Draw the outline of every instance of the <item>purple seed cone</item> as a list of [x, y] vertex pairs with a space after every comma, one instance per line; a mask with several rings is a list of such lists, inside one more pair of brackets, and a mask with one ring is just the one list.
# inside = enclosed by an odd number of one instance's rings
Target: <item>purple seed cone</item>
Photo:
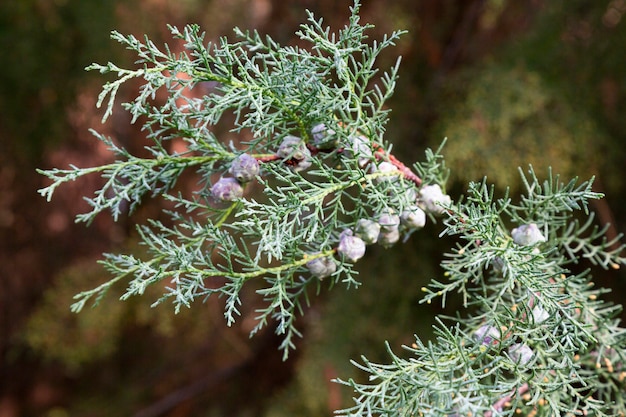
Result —
[[320, 279], [325, 278], [333, 274], [336, 270], [336, 264], [333, 258], [329, 257], [322, 258], [317, 258], [313, 260], [306, 263], [306, 266], [309, 270], [312, 275]]
[[360, 238], [356, 236], [353, 236], [351, 231], [348, 230], [343, 232], [340, 236], [340, 241], [337, 250], [343, 257], [352, 262], [356, 262], [364, 256], [366, 248], [365, 242]]
[[217, 199], [223, 201], [232, 201], [242, 197], [243, 195], [243, 188], [237, 179], [230, 177], [224, 177], [219, 180], [212, 186], [211, 190], [211, 194]]
[[255, 177], [259, 174], [260, 170], [260, 166], [258, 161], [253, 157], [248, 154], [244, 153], [235, 158], [232, 163], [229, 171], [238, 181], [243, 183], [251, 181]]

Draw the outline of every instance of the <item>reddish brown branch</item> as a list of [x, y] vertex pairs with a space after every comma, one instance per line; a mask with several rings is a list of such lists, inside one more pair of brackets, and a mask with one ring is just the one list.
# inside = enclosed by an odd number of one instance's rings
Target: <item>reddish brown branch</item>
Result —
[[281, 159], [278, 155], [274, 154], [266, 154], [268, 155], [259, 156], [255, 159], [261, 163], [265, 163], [275, 161]]
[[[405, 178], [412, 182], [418, 187], [420, 187], [422, 183], [422, 179], [419, 177], [409, 168], [392, 154], [388, 153], [378, 144], [374, 143], [373, 146], [375, 150], [374, 155], [377, 160], [384, 160], [394, 165]], [[307, 143], [307, 147], [313, 157], [319, 153], [331, 152], [331, 151], [335, 150], [339, 153], [346, 151], [342, 148], [334, 149], [321, 149]], [[266, 154], [255, 157], [261, 163], [273, 162], [281, 159], [277, 154]], [[290, 159], [285, 162], [290, 164]]]
[[379, 144], [373, 143], [376, 150], [374, 155], [378, 159], [386, 160], [395, 166], [402, 174], [406, 178], [410, 181], [414, 183], [419, 187], [422, 183], [422, 179], [420, 178], [414, 173], [404, 164], [399, 160], [392, 154], [388, 154]]

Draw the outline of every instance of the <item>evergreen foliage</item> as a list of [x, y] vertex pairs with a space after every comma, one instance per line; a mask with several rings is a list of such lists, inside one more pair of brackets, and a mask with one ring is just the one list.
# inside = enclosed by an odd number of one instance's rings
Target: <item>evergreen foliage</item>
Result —
[[[583, 259], [603, 268], [618, 268], [625, 260], [619, 255], [625, 246], [602, 239], [604, 230], [590, 227], [594, 215], [587, 211], [588, 200], [601, 197], [592, 191], [590, 182], [565, 184], [551, 176], [542, 183], [532, 170], [522, 178], [527, 191], [519, 203], [513, 203], [508, 197], [494, 198], [494, 190], [484, 182], [470, 184], [466, 201], [449, 208], [443, 234], [458, 236], [459, 244], [442, 263], [445, 281], [434, 281], [425, 289], [424, 303], [441, 297], [443, 304], [450, 294], [460, 292], [471, 315], [440, 320], [435, 329], [436, 341], [427, 343], [418, 339], [408, 350], [412, 355], [408, 360], [390, 352], [394, 361], [387, 365], [373, 364], [365, 358], [359, 367], [369, 373], [374, 384], [347, 383], [358, 393], [357, 406], [344, 412], [348, 415], [369, 415], [373, 412], [382, 415], [529, 415], [535, 413], [542, 415], [619, 415], [624, 412], [623, 385], [625, 374], [622, 369], [625, 335], [616, 318], [620, 308], [598, 298], [605, 290], [593, 288], [588, 270], [577, 274], [568, 268]], [[589, 216], [584, 225], [574, 218], [578, 209]], [[518, 234], [525, 225], [532, 225], [530, 237]], [[510, 225], [522, 225], [509, 232]]]
[[[236, 29], [237, 41], [206, 42], [198, 26], [169, 27], [173, 36], [184, 43], [183, 53], [115, 32], [113, 38], [138, 55], [138, 69], [124, 69], [112, 63], [87, 68], [118, 77], [105, 85], [97, 103], [105, 106], [104, 120], [114, 111], [117, 90], [130, 79], [142, 82], [136, 100], [122, 105], [152, 140], [148, 158], [135, 155], [94, 130], [95, 137], [107, 145], [117, 160], [100, 167], [41, 170], [53, 183], [39, 192], [49, 200], [59, 185], [89, 174], [100, 174], [104, 186], [87, 200], [93, 209], [76, 220], [88, 223], [105, 210], [116, 219], [133, 211], [147, 196], [160, 197], [173, 204], [167, 221], [154, 219], [137, 228], [148, 255], [107, 254], [103, 263], [114, 277], [97, 288], [78, 294], [72, 310], [78, 312], [90, 301], [98, 302], [115, 283], [128, 281], [122, 299], [144, 294], [154, 284], [165, 282], [168, 290], [154, 304], [171, 301], [176, 311], [211, 296], [224, 297], [226, 322], [233, 323], [239, 314], [242, 288], [253, 279], [266, 305], [259, 309], [252, 335], [273, 321], [286, 358], [299, 334], [296, 317], [303, 314], [311, 296], [325, 286], [360, 286], [356, 265], [370, 245], [391, 246], [423, 226], [425, 219], [443, 218], [442, 233], [459, 242], [441, 263], [445, 277], [424, 287], [426, 304], [460, 293], [467, 311], [455, 317], [438, 317], [434, 342], [417, 339], [403, 356], [390, 350], [391, 364], [377, 364], [364, 357], [356, 365], [370, 376], [369, 383], [338, 379], [357, 393], [354, 407], [339, 412], [345, 415], [568, 415], [623, 415], [626, 411], [623, 398], [625, 334], [616, 317], [621, 308], [600, 300], [605, 290], [593, 288], [590, 270], [577, 271], [579, 262], [602, 268], [617, 268], [626, 262], [621, 243], [604, 239], [604, 229], [594, 226], [594, 215], [588, 211], [589, 201], [603, 196], [591, 190], [592, 181], [564, 181], [550, 172], [543, 182], [531, 168], [520, 176], [526, 193], [516, 203], [507, 195], [496, 197], [495, 188], [485, 181], [470, 183], [466, 196], [454, 202], [444, 191], [448, 172], [440, 149], [426, 152], [425, 160], [409, 168], [397, 159], [384, 137], [389, 110], [384, 105], [394, 90], [399, 63], [381, 74], [375, 59], [403, 33], [399, 30], [379, 41], [368, 42], [366, 32], [371, 26], [359, 24], [359, 1], [355, 1], [349, 23], [335, 34], [311, 14], [297, 35], [310, 47], [281, 46], [269, 37]], [[188, 196], [176, 186], [181, 175], [190, 170], [198, 177], [198, 188]], [[241, 139], [230, 144], [213, 134], [215, 126], [225, 126]], [[186, 149], [173, 151], [172, 142], [183, 140]]]
[[502, 64], [488, 63], [465, 71], [449, 79], [444, 88], [446, 92], [440, 102], [442, 116], [435, 129], [436, 134], [455, 139], [446, 146], [446, 159], [449, 165], [456, 168], [452, 179], [456, 181], [469, 179], [478, 180], [488, 172], [497, 187], [510, 187], [515, 192], [524, 186], [512, 166], [525, 166], [531, 163], [539, 173], [550, 167], [561, 175], [574, 176], [590, 176], [602, 164], [598, 154], [587, 151], [591, 148], [604, 150], [608, 139], [588, 115], [574, 107], [561, 91], [549, 86], [538, 72], [532, 71], [520, 65], [510, 68]]
[[[0, 6], [0, 48], [7, 53], [3, 61], [20, 65], [5, 65], [0, 68], [0, 121], [3, 131], [3, 153], [15, 149], [18, 154], [29, 159], [39, 157], [53, 139], [64, 136], [67, 122], [62, 110], [69, 106], [80, 85], [84, 84], [87, 78], [80, 63], [88, 56], [92, 59], [106, 50], [107, 38], [106, 34], [113, 25], [116, 2], [87, 2], [70, 0], [49, 5], [30, 0], [18, 2], [3, 2]], [[8, 142], [14, 136], [16, 140]], [[91, 17], [98, 16], [98, 20]]]

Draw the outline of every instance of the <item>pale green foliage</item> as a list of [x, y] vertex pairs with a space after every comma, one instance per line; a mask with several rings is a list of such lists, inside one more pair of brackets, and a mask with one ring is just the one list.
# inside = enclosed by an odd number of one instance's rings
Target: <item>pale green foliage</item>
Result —
[[[527, 415], [535, 408], [543, 415], [619, 415], [626, 411], [623, 395], [626, 334], [615, 317], [621, 309], [597, 298], [606, 290], [593, 289], [588, 271], [576, 275], [567, 266], [582, 259], [605, 268], [617, 267], [625, 261], [620, 255], [625, 245], [604, 240], [602, 230], [587, 230], [594, 215], [587, 212], [588, 200], [602, 197], [591, 190], [591, 182], [564, 184], [552, 176], [542, 183], [532, 169], [521, 179], [527, 191], [516, 205], [508, 197], [494, 198], [494, 189], [485, 183], [470, 183], [466, 201], [449, 209], [443, 234], [459, 237], [459, 244], [442, 262], [445, 280], [432, 282], [425, 290], [425, 303], [460, 293], [471, 314], [449, 319], [451, 325], [440, 321], [435, 329], [436, 341], [428, 343], [418, 339], [410, 349], [410, 360], [390, 352], [394, 361], [388, 365], [373, 364], [365, 358], [359, 367], [371, 375], [372, 385], [346, 381], [359, 395], [356, 407], [343, 411], [347, 415], [367, 416], [372, 414], [412, 416], [473, 415]], [[509, 229], [522, 224], [536, 224], [547, 241], [527, 246], [517, 245]], [[528, 363], [517, 363], [508, 349], [518, 344], [528, 346], [534, 354]], [[490, 342], [483, 342], [477, 330], [486, 325], [501, 335]], [[587, 214], [589, 221], [581, 228], [576, 217], [576, 210]]]
[[[116, 155], [117, 161], [101, 167], [40, 171], [54, 182], [40, 193], [49, 199], [60, 184], [97, 172], [107, 181], [89, 202], [93, 210], [76, 218], [89, 223], [98, 213], [108, 209], [116, 219], [126, 211], [132, 212], [146, 195], [161, 196], [177, 204], [168, 224], [154, 220], [137, 228], [150, 253], [149, 260], [129, 255], [107, 254], [103, 265], [115, 275], [111, 281], [78, 295], [72, 310], [79, 312], [91, 297], [101, 298], [110, 286], [123, 279], [130, 280], [124, 298], [143, 294], [147, 287], [161, 281], [169, 280], [168, 291], [158, 302], [171, 300], [177, 309], [214, 294], [225, 297], [227, 322], [232, 323], [238, 314], [240, 288], [254, 277], [264, 280], [266, 286], [258, 290], [268, 304], [258, 312], [258, 324], [253, 333], [275, 319], [278, 333], [284, 335], [284, 352], [292, 346], [292, 336], [299, 334], [293, 322], [311, 288], [319, 290], [320, 281], [308, 274], [305, 264], [316, 257], [333, 256], [341, 230], [352, 227], [360, 217], [369, 218], [389, 207], [399, 211], [412, 203], [414, 183], [406, 180], [380, 181], [391, 174], [370, 171], [376, 159], [372, 153], [385, 145], [383, 135], [388, 112], [383, 105], [393, 91], [398, 66], [380, 75], [374, 65], [381, 50], [392, 45], [402, 32], [397, 32], [379, 42], [365, 43], [367, 26], [360, 25], [356, 3], [347, 27], [334, 34], [311, 15], [298, 36], [312, 45], [310, 50], [297, 47], [281, 47], [269, 38], [235, 29], [238, 41], [231, 43], [225, 38], [216, 43], [205, 43], [199, 27], [170, 28], [174, 37], [184, 41], [185, 52], [175, 54], [167, 46], [162, 50], [149, 40], [143, 41], [114, 32], [112, 37], [139, 55], [139, 69], [123, 69], [114, 64], [92, 65], [88, 69], [118, 75], [116, 80], [106, 83], [97, 104], [106, 103], [105, 119], [112, 113], [118, 88], [129, 80], [138, 79], [143, 83], [135, 100], [122, 106], [132, 114], [132, 121], [144, 120], [143, 128], [152, 142], [150, 159], [136, 157], [107, 137], [94, 133]], [[281, 160], [267, 160], [258, 179], [263, 187], [263, 195], [249, 196], [227, 204], [214, 201], [209, 190], [215, 174], [226, 175], [230, 162], [243, 151], [261, 159], [274, 156], [284, 136], [296, 135], [311, 143], [311, 127], [321, 123], [334, 129], [338, 146], [326, 152], [319, 152], [307, 172], [296, 172]], [[172, 191], [184, 170], [195, 170], [203, 179], [195, 194], [188, 196]], [[211, 132], [214, 125], [227, 123], [232, 114], [235, 122], [227, 128], [241, 135], [240, 148], [222, 141]], [[351, 262], [339, 259], [338, 269], [328, 282], [357, 285]], [[182, 153], [169, 153], [168, 141], [181, 138], [188, 149]], [[351, 149], [355, 136], [365, 136], [365, 155]], [[210, 92], [197, 97], [191, 93], [201, 86]], [[155, 99], [162, 89], [167, 93], [164, 104]], [[358, 163], [365, 156], [367, 165]]]
[[[298, 34], [311, 48], [284, 47], [261, 35], [235, 30], [238, 40], [206, 43], [198, 27], [170, 28], [173, 35], [184, 43], [184, 53], [161, 49], [150, 41], [114, 33], [112, 37], [139, 55], [139, 69], [123, 69], [111, 63], [88, 67], [118, 77], [105, 85], [97, 104], [106, 103], [105, 119], [112, 113], [118, 88], [131, 79], [142, 82], [135, 100], [123, 105], [152, 141], [150, 158], [138, 158], [97, 132], [96, 137], [107, 144], [118, 160], [96, 168], [40, 171], [54, 182], [39, 192], [49, 199], [59, 185], [96, 172], [106, 181], [89, 202], [93, 209], [76, 220], [88, 222], [105, 209], [116, 218], [135, 209], [146, 195], [160, 196], [175, 205], [168, 221], [151, 220], [137, 229], [148, 256], [107, 254], [103, 263], [114, 276], [108, 283], [77, 295], [73, 310], [78, 312], [93, 297], [97, 302], [115, 282], [128, 280], [123, 299], [142, 294], [151, 286], [162, 281], [168, 290], [156, 303], [171, 300], [176, 310], [213, 295], [225, 298], [225, 318], [230, 325], [237, 318], [242, 287], [254, 279], [265, 305], [257, 311], [257, 323], [251, 334], [274, 321], [286, 356], [298, 332], [294, 320], [322, 284], [358, 286], [354, 265], [336, 249], [341, 238], [352, 234], [359, 219], [379, 220], [381, 214], [396, 215], [418, 204], [444, 216], [443, 234], [458, 240], [458, 246], [443, 260], [444, 279], [431, 281], [423, 301], [430, 302], [459, 293], [469, 311], [455, 318], [439, 319], [434, 342], [415, 341], [407, 359], [391, 352], [392, 364], [377, 365], [364, 358], [358, 366], [371, 375], [370, 383], [344, 382], [357, 392], [355, 407], [342, 411], [348, 415], [511, 415], [517, 413], [616, 415], [626, 411], [622, 395], [625, 336], [615, 317], [620, 309], [598, 299], [604, 291], [591, 288], [589, 272], [574, 273], [572, 265], [582, 260], [607, 269], [624, 264], [623, 245], [603, 240], [604, 229], [593, 228], [593, 215], [588, 213], [588, 200], [602, 197], [591, 190], [591, 182], [562, 182], [550, 173], [546, 181], [540, 181], [532, 170], [521, 178], [526, 193], [517, 204], [506, 196], [497, 199], [486, 181], [470, 184], [466, 198], [454, 204], [445, 193], [447, 171], [440, 151], [427, 151], [425, 161], [413, 166], [417, 175], [396, 159], [383, 137], [389, 111], [383, 106], [394, 90], [398, 65], [379, 75], [374, 62], [381, 51], [395, 42], [401, 32], [396, 32], [379, 42], [366, 43], [366, 26], [360, 26], [356, 1], [347, 27], [334, 34], [311, 15]], [[231, 162], [244, 152], [263, 163], [255, 181], [263, 193], [247, 193], [233, 201], [216, 201], [210, 190], [220, 176], [227, 176]], [[175, 190], [178, 178], [190, 169], [202, 180], [190, 196]], [[321, 257], [336, 271], [322, 281], [309, 272], [306, 264]], [[533, 224], [533, 245], [522, 246], [510, 230]], [[215, 126], [232, 123], [226, 127], [240, 139], [230, 144], [213, 133]], [[311, 131], [318, 133], [322, 123], [335, 138], [318, 148]], [[183, 139], [186, 151], [171, 153], [168, 141]], [[485, 341], [475, 336], [487, 325], [493, 340]], [[425, 200], [425, 184], [442, 205]], [[297, 154], [285, 157], [285, 137]], [[300, 137], [308, 147], [296, 146], [292, 136]], [[414, 230], [399, 226], [405, 240]]]

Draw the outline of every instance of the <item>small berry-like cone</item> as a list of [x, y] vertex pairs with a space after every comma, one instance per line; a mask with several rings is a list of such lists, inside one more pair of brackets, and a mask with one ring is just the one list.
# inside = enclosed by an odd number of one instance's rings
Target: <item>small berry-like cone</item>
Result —
[[323, 123], [320, 123], [315, 125], [311, 128], [311, 132], [313, 140], [313, 144], [320, 149], [328, 149], [336, 147], [337, 141], [336, 133], [334, 130], [330, 129]]
[[357, 162], [360, 168], [364, 168], [372, 161], [373, 155], [370, 142], [366, 137], [361, 135], [362, 136], [354, 136], [349, 138], [350, 146], [349, 150], [345, 153], [350, 156], [359, 158]]
[[426, 220], [426, 215], [424, 211], [420, 208], [416, 206], [411, 206], [404, 210], [400, 216], [401, 224], [410, 229], [418, 229], [424, 227]]
[[399, 241], [400, 236], [399, 227], [389, 228], [382, 230], [378, 238], [378, 242], [382, 247], [388, 248]]
[[432, 213], [439, 214], [444, 213], [445, 209], [442, 205], [449, 205], [451, 202], [451, 198], [447, 195], [442, 192], [441, 187], [437, 184], [433, 185], [427, 185], [421, 188], [419, 192], [419, 200], [424, 210]]
[[533, 319], [535, 324], [539, 324], [547, 320], [550, 316], [550, 314], [544, 309], [540, 306], [539, 307], [538, 305], [533, 308], [532, 313]]
[[336, 270], [336, 264], [334, 259], [330, 257], [325, 257], [323, 258], [317, 258], [305, 264], [309, 270], [312, 275], [320, 279], [325, 278], [333, 274]]
[[305, 142], [301, 138], [294, 136], [289, 135], [284, 138], [279, 147], [277, 151], [277, 155], [281, 158], [292, 158], [298, 160], [304, 159], [307, 155], [310, 156], [310, 153], [306, 147]]
[[513, 361], [522, 365], [525, 365], [530, 362], [534, 354], [533, 350], [529, 346], [519, 343], [517, 343], [510, 346], [508, 350], [509, 355]]
[[498, 274], [503, 274], [505, 271], [506, 265], [504, 259], [498, 256], [496, 256], [491, 262], [494, 271]]
[[260, 167], [259, 163], [255, 158], [248, 154], [244, 153], [235, 158], [232, 163], [229, 171], [238, 181], [243, 183], [251, 181], [254, 177], [258, 175], [260, 171]]
[[395, 229], [397, 229], [400, 224], [400, 217], [389, 210], [382, 213], [379, 217], [378, 223], [379, 223], [381, 227], [381, 231], [392, 231]]
[[340, 238], [339, 244], [337, 250], [338, 253], [348, 260], [352, 262], [356, 262], [364, 256], [366, 248], [366, 244], [362, 239], [357, 236], [353, 236], [351, 230], [347, 230], [341, 233]]
[[473, 338], [479, 342], [484, 345], [490, 345], [499, 340], [501, 336], [500, 332], [497, 327], [490, 325], [483, 325], [476, 330], [473, 334]]
[[380, 233], [381, 227], [378, 223], [372, 220], [366, 219], [361, 219], [357, 221], [355, 229], [355, 234], [363, 240], [367, 244], [372, 244], [377, 242]]
[[211, 194], [217, 199], [223, 201], [232, 201], [241, 198], [243, 195], [243, 188], [241, 184], [235, 178], [229, 177], [224, 177], [219, 180], [212, 186], [211, 190]]
[[541, 242], [547, 241], [535, 223], [529, 223], [531, 224], [522, 225], [512, 230], [511, 234], [514, 242], [515, 243], [522, 246], [531, 246]]
[[291, 160], [289, 165], [293, 171], [297, 172], [305, 170], [311, 166], [311, 152], [306, 146], [305, 142], [300, 138], [295, 136], [286, 136], [283, 140], [276, 153], [278, 157]]
[[397, 173], [397, 175], [385, 175], [375, 178], [375, 182], [379, 184], [386, 181], [390, 181], [391, 182], [397, 180], [399, 175], [399, 171], [397, 167], [391, 163], [386, 161], [382, 161], [378, 165], [374, 164], [371, 165], [370, 172], [373, 173], [379, 172], [389, 174], [393, 173]]

